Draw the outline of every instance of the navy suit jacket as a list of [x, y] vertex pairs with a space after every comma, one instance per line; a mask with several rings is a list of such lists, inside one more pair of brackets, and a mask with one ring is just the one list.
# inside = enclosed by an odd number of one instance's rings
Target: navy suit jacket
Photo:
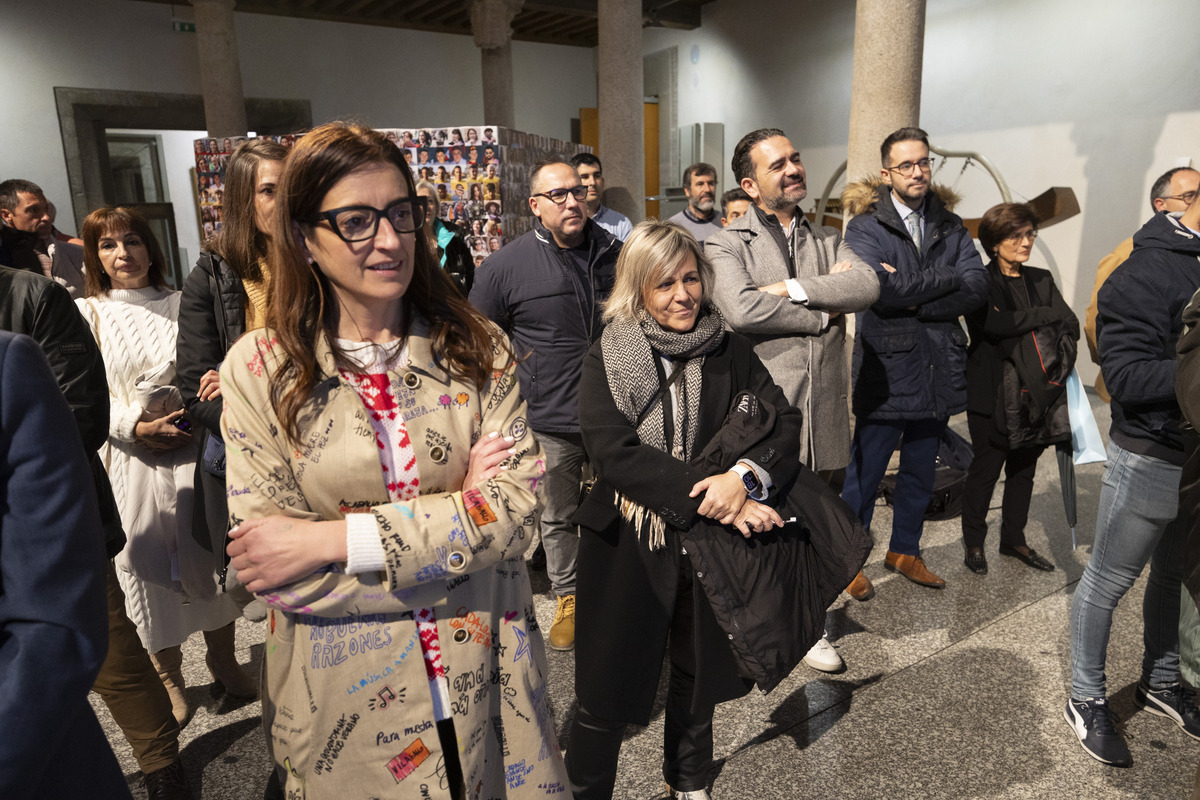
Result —
[[91, 472], [72, 414], [37, 343], [28, 337], [0, 330], [0, 722], [0, 798], [129, 797], [129, 789], [86, 696], [107, 653], [105, 556]]

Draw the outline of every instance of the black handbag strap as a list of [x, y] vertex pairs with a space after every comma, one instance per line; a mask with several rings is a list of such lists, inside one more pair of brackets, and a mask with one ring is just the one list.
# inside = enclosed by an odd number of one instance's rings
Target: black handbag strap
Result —
[[669, 378], [659, 389], [643, 409], [639, 415], [635, 424], [635, 431], [641, 425], [650, 411], [654, 406], [678, 380], [681, 376], [686, 365], [686, 361], [676, 364]]

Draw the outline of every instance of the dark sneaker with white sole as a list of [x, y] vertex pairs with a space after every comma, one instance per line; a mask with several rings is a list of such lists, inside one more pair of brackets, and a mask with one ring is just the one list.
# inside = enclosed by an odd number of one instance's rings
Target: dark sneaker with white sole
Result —
[[1200, 711], [1186, 688], [1179, 684], [1159, 690], [1152, 690], [1139, 682], [1135, 692], [1135, 702], [1149, 712], [1172, 720], [1186, 733], [1193, 738], [1200, 739]]
[[1132, 763], [1132, 757], [1124, 738], [1116, 729], [1114, 717], [1105, 699], [1089, 699], [1083, 700], [1069, 699], [1064, 710], [1064, 717], [1079, 740], [1085, 752], [1100, 762], [1116, 767], [1129, 767]]

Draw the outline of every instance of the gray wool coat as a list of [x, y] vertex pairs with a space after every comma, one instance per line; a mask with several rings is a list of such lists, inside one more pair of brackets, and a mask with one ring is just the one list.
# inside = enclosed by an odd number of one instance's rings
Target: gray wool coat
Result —
[[[874, 270], [854, 254], [834, 227], [814, 227], [801, 216], [792, 235], [797, 280], [809, 298], [805, 305], [757, 289], [790, 278], [787, 260], [775, 238], [765, 227], [753, 209], [705, 241], [705, 252], [716, 272], [712, 296], [730, 328], [751, 338], [756, 352], [790, 402], [802, 412], [801, 460], [813, 470], [841, 469], [849, 463], [850, 426], [848, 413], [849, 369], [846, 344], [846, 314], [868, 309], [878, 298], [879, 286]], [[832, 275], [829, 270], [839, 261], [850, 261], [852, 269]], [[822, 326], [822, 310], [832, 315], [827, 326]]]

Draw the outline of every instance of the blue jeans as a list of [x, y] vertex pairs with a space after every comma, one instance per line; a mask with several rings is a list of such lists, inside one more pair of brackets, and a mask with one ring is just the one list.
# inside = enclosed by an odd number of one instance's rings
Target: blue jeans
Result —
[[1110, 441], [1107, 452], [1108, 460], [1100, 495], [1093, 552], [1076, 591], [1072, 605], [1070, 625], [1071, 642], [1072, 697], [1079, 699], [1106, 697], [1105, 663], [1113, 611], [1149, 561], [1151, 568], [1143, 602], [1144, 646], [1142, 681], [1157, 690], [1180, 681], [1178, 626], [1186, 524], [1179, 514], [1180, 467], [1156, 458], [1135, 454]]
[[873, 420], [858, 418], [853, 436], [850, 462], [846, 469], [842, 498], [852, 508], [866, 528], [870, 529], [878, 489], [896, 445], [900, 441], [900, 460], [893, 505], [893, 524], [889, 550], [902, 555], [920, 555], [919, 543], [935, 477], [936, 461], [941, 435], [948, 423], [947, 419], [901, 420]]
[[534, 431], [546, 457], [545, 491], [546, 503], [540, 519], [539, 527], [547, 562], [547, 575], [556, 596], [574, 595], [576, 591], [576, 575], [579, 535], [578, 528], [569, 521], [579, 505], [580, 488], [586, 456], [579, 433], [548, 433]]

